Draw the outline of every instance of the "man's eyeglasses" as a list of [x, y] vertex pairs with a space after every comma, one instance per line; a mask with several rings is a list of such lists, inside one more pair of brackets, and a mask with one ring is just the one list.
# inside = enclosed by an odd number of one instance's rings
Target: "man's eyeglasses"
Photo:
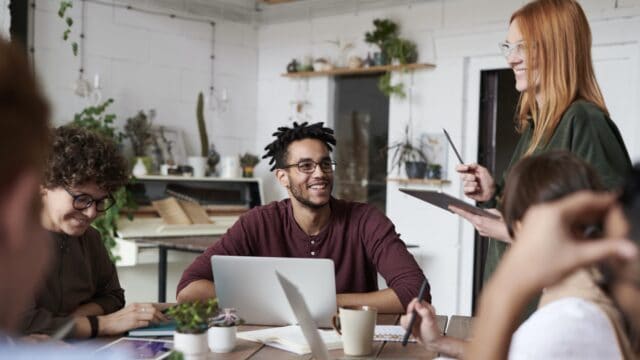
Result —
[[524, 58], [526, 54], [527, 47], [525, 41], [519, 41], [515, 43], [511, 43], [505, 42], [499, 43], [499, 47], [502, 54], [506, 59], [513, 53], [519, 57]]
[[110, 208], [115, 204], [115, 200], [111, 194], [108, 194], [107, 196], [100, 199], [95, 199], [89, 195], [84, 193], [76, 194], [72, 193], [67, 187], [63, 187], [67, 192], [73, 199], [73, 205], [74, 209], [81, 211], [90, 207], [95, 203], [97, 212], [104, 212]]
[[297, 167], [298, 170], [303, 173], [309, 174], [313, 173], [319, 164], [321, 170], [325, 173], [331, 173], [335, 170], [336, 162], [329, 159], [327, 159], [316, 162], [312, 160], [303, 160], [297, 163], [283, 166], [283, 169], [294, 167]]

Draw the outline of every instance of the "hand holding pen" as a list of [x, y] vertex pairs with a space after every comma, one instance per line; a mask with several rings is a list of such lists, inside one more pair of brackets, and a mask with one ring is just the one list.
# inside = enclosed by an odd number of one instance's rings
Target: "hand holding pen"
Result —
[[[424, 297], [426, 290], [428, 286], [428, 282], [426, 277], [421, 286], [418, 297], [411, 302], [408, 308], [408, 311], [411, 311], [410, 319], [409, 320], [405, 327], [406, 331], [402, 341], [402, 345], [406, 346], [410, 336], [415, 323], [417, 314], [414, 308], [421, 302]], [[407, 315], [403, 316], [403, 320], [406, 320], [406, 316]]]

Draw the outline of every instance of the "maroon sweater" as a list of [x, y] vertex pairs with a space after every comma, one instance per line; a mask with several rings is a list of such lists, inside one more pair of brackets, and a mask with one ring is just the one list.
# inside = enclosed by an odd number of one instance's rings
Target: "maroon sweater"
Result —
[[[340, 200], [332, 198], [330, 202], [331, 212], [329, 223], [318, 235], [309, 236], [300, 228], [294, 219], [290, 200], [288, 199], [254, 208], [246, 213], [215, 243], [199, 256], [194, 261], [184, 272], [177, 288], [178, 293], [191, 282], [204, 279], [213, 280], [210, 257], [216, 255], [257, 256], [311, 258], [326, 258], [334, 260], [337, 293], [346, 293], [369, 292], [378, 290], [377, 281], [377, 271], [384, 277], [389, 288], [393, 289], [405, 308], [413, 297], [417, 297], [419, 288], [425, 278], [420, 268], [396, 232], [394, 226], [386, 216], [371, 205]], [[424, 298], [430, 302], [431, 296], [428, 290]]]

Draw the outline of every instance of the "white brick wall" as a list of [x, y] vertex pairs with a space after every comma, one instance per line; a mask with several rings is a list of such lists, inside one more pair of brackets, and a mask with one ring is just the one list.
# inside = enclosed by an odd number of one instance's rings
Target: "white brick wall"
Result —
[[[96, 73], [100, 76], [104, 99], [112, 97], [115, 101], [111, 108], [118, 116], [117, 125], [122, 126], [127, 118], [142, 110], [157, 109], [156, 123], [180, 127], [184, 130], [187, 152], [194, 155], [200, 147], [195, 115], [197, 92], [208, 93], [210, 74], [211, 25], [204, 23], [158, 16], [87, 2], [85, 51], [86, 55], [85, 75], [91, 81]], [[221, 114], [207, 109], [205, 113], [210, 139], [223, 155], [232, 155], [246, 151], [254, 151], [255, 137], [253, 132], [247, 135], [246, 129], [254, 128], [257, 99], [255, 87], [257, 76], [257, 31], [252, 25], [216, 20], [216, 42], [215, 85], [217, 89], [227, 88], [230, 99], [229, 111]], [[57, 1], [37, 0], [35, 15], [35, 65], [53, 107], [53, 121], [58, 125], [68, 122], [87, 103], [73, 94], [73, 86], [78, 73], [79, 58], [72, 55], [70, 44], [62, 41], [63, 23], [57, 16]], [[72, 38], [76, 38], [80, 28], [80, 2], [76, 1], [71, 12], [75, 21]]]
[[9, 0], [0, 0], [0, 37], [4, 37], [5, 39], [9, 39], [10, 35], [10, 26], [11, 18], [9, 8], [8, 9], [9, 4]]

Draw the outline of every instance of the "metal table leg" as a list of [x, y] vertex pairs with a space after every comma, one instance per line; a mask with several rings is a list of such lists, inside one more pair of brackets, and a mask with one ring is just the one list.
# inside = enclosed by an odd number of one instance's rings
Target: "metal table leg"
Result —
[[158, 263], [158, 302], [162, 303], [166, 302], [166, 295], [167, 273], [167, 255], [168, 249], [163, 246], [159, 246], [158, 249], [159, 258]]

